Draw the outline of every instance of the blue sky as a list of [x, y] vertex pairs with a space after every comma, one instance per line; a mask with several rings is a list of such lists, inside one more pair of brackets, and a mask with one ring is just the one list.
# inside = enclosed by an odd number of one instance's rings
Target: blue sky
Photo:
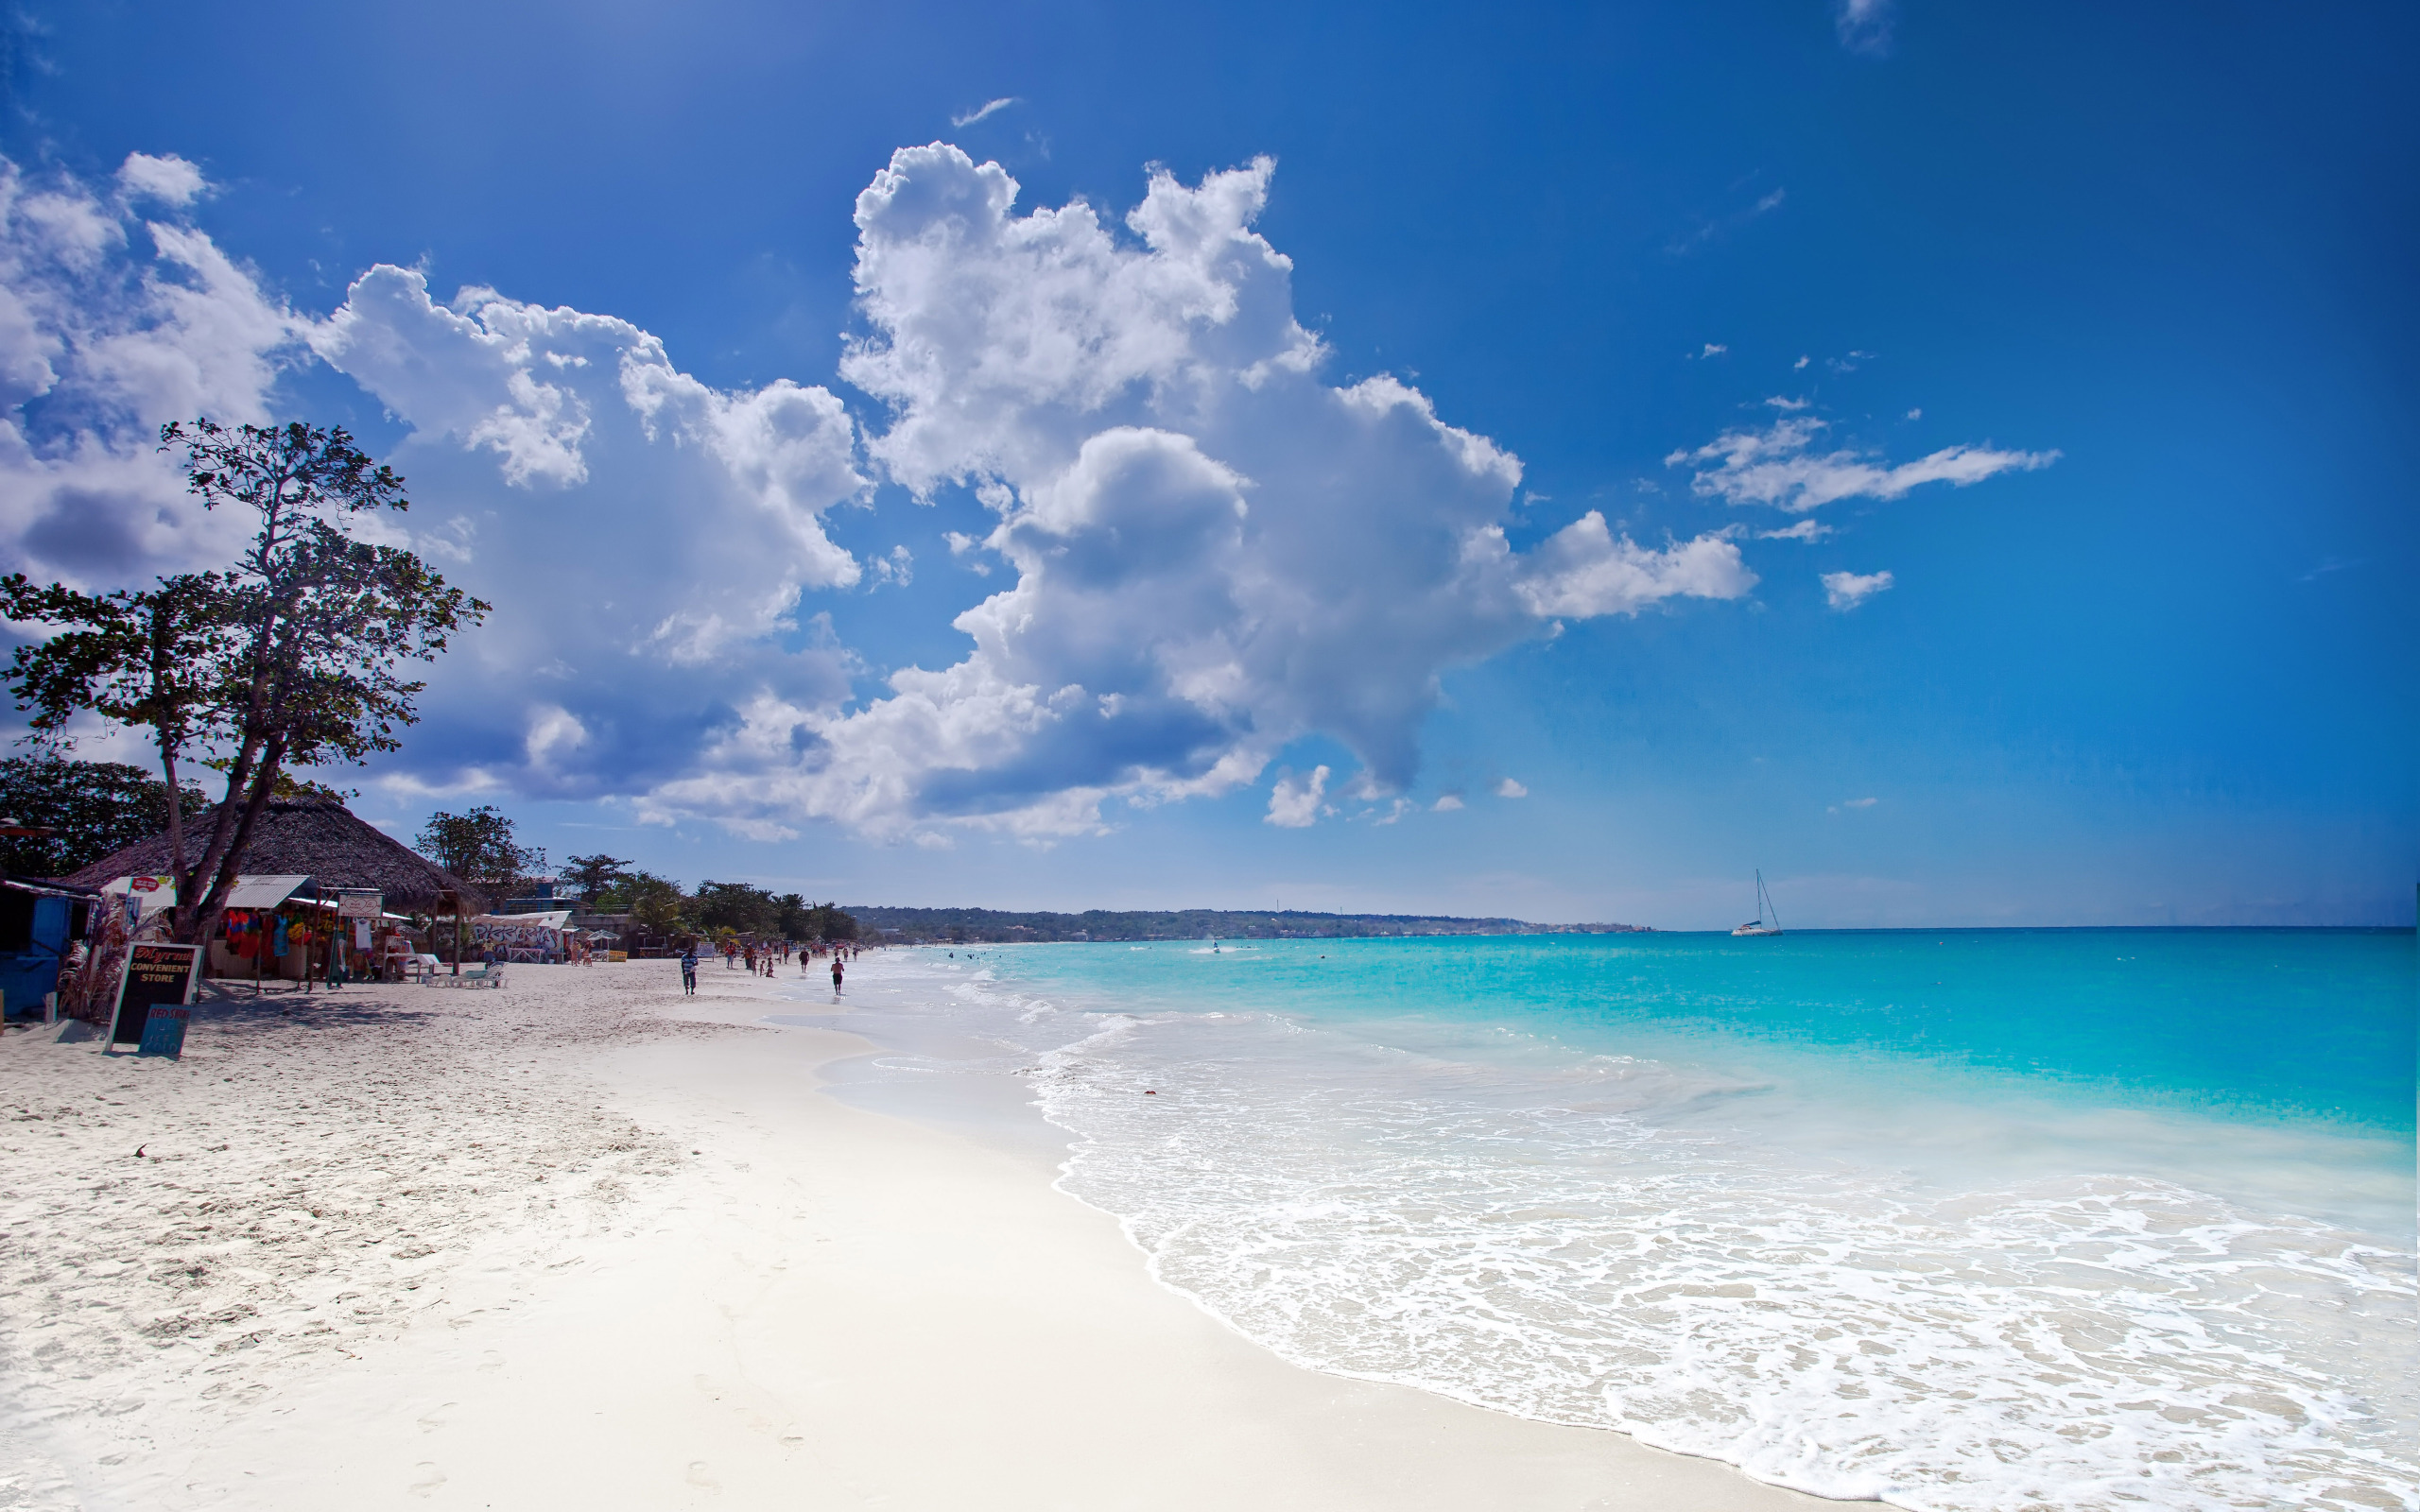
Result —
[[359, 776], [359, 810], [409, 833], [431, 808], [497, 801], [545, 845], [868, 902], [1429, 909], [1706, 927], [1744, 919], [1760, 866], [1789, 923], [2408, 922], [2420, 833], [2413, 760], [2415, 124], [2394, 91], [2415, 56], [2408, 8], [1827, 6], [1818, 3], [1582, 8], [564, 6], [237, 7], [206, 18], [111, 3], [29, 7], [10, 52], [7, 469], [0, 544], [11, 566], [102, 587], [216, 550], [130, 437], [191, 409], [345, 421], [414, 481], [414, 541], [503, 612], [440, 672], [406, 751]]

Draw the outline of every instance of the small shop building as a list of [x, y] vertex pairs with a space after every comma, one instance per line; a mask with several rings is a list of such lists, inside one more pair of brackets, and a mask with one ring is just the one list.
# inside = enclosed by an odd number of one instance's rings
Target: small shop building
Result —
[[[242, 856], [224, 920], [205, 957], [206, 976], [258, 980], [325, 978], [334, 952], [346, 976], [367, 975], [402, 950], [426, 948], [415, 921], [448, 916], [441, 933], [451, 934], [454, 918], [484, 909], [487, 901], [476, 890], [349, 811], [335, 798], [273, 799], [258, 819]], [[141, 898], [146, 915], [175, 902], [167, 838], [158, 834], [87, 867], [65, 880], [70, 885]], [[184, 832], [186, 864], [199, 862], [216, 815], [215, 810], [195, 816]]]

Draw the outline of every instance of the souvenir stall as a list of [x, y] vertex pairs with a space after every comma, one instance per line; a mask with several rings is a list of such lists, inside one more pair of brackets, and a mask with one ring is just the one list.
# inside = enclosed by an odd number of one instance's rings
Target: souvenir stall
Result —
[[218, 979], [301, 982], [331, 979], [329, 970], [338, 933], [336, 902], [317, 897], [307, 875], [239, 876], [205, 962], [205, 975]]
[[[486, 907], [486, 900], [438, 866], [349, 812], [338, 799], [316, 797], [272, 799], [260, 814], [243, 852], [240, 877], [223, 928], [210, 943], [205, 966], [210, 976], [237, 980], [329, 981], [388, 974], [397, 958], [408, 962], [432, 946], [412, 938], [407, 916], [445, 917], [442, 928], [450, 945], [456, 914]], [[143, 884], [147, 896], [166, 896], [172, 861], [165, 835], [154, 835], [78, 871], [67, 883], [127, 893]], [[184, 865], [197, 865], [214, 815], [195, 815], [184, 827]]]

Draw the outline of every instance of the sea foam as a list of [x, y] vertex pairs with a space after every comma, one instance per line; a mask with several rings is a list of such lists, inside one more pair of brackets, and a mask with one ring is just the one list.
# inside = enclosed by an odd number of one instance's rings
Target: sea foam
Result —
[[[1290, 1361], [1551, 1421], [1611, 1428], [1803, 1490], [1925, 1509], [2420, 1506], [2420, 1338], [2410, 1239], [2278, 1203], [2258, 1180], [2227, 1180], [2229, 1141], [2255, 1152], [2235, 1165], [2325, 1170], [2343, 1158], [2342, 1133], [2027, 1099], [1989, 1083], [1946, 1095], [1938, 1068], [1869, 1068], [1863, 1085], [1780, 1054], [1694, 1062], [1583, 1049], [1499, 1022], [1369, 1018], [1343, 1025], [1169, 993], [1115, 1011], [1036, 951], [937, 982], [936, 1009], [959, 1033], [990, 1037], [1029, 1079], [1045, 1115], [1076, 1137], [1063, 1189], [1119, 1218], [1156, 1277]], [[1978, 1163], [1843, 1132], [1906, 1125], [1859, 1099], [1890, 1084], [1910, 1088], [1945, 1149], [2007, 1148], [2006, 1129], [2040, 1129], [2022, 1156]], [[2163, 1136], [2127, 1148], [2106, 1131], [2155, 1125]], [[2170, 1144], [2202, 1150], [2202, 1167], [2178, 1166]], [[2062, 1119], [2095, 1136], [2061, 1140]]]

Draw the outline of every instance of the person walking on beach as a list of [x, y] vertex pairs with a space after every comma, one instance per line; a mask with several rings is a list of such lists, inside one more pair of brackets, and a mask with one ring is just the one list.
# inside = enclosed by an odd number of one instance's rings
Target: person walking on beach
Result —
[[695, 945], [693, 943], [685, 947], [680, 961], [684, 995], [695, 995], [697, 985], [697, 973], [698, 958]]
[[843, 983], [843, 965], [839, 953], [836, 951], [832, 963], [831, 973], [836, 1000], [841, 995]]

